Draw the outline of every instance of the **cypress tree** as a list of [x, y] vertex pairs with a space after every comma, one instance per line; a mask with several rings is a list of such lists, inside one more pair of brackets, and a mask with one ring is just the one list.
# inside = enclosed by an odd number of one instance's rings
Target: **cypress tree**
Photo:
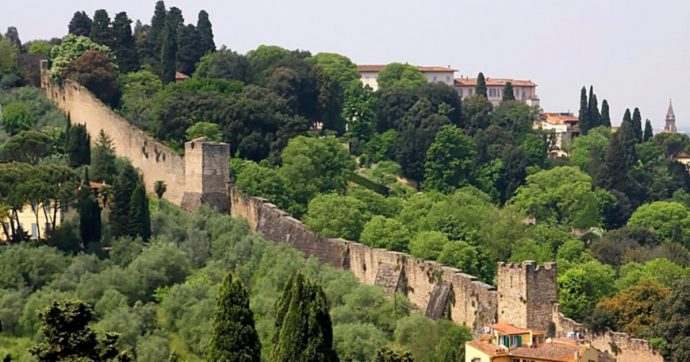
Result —
[[649, 119], [646, 119], [643, 137], [643, 142], [646, 142], [650, 140], [653, 136], [653, 129], [651, 123]]
[[600, 122], [602, 126], [611, 127], [610, 117], [609, 112], [609, 107], [608, 103], [606, 99], [604, 99], [602, 103], [601, 114]]
[[295, 277], [291, 278], [290, 285], [286, 286], [283, 295], [279, 300], [276, 307], [276, 332], [274, 336], [273, 361], [303, 361], [307, 362], [326, 361], [338, 361], [337, 356], [332, 346], [333, 338], [331, 321], [328, 312], [328, 304], [324, 293], [320, 286], [310, 283], [299, 272]]
[[75, 12], [68, 26], [68, 33], [73, 34], [77, 36], [89, 36], [91, 32], [92, 22], [91, 18], [83, 11], [79, 12]]
[[112, 30], [110, 26], [110, 19], [106, 10], [100, 9], [95, 12], [90, 33], [91, 40], [99, 44], [105, 45], [111, 47], [112, 45]]
[[151, 20], [151, 25], [148, 34], [147, 40], [148, 46], [147, 56], [149, 62], [158, 66], [160, 62], [161, 49], [162, 45], [162, 35], [165, 28], [167, 12], [165, 6], [164, 1], [157, 1], [155, 7], [154, 14]]
[[90, 138], [84, 125], [78, 124], [69, 127], [67, 142], [66, 152], [68, 156], [68, 160], [69, 166], [75, 168], [84, 165], [90, 164], [91, 157], [90, 152]]
[[218, 295], [213, 324], [213, 331], [207, 355], [209, 361], [245, 362], [260, 361], [261, 345], [254, 325], [253, 314], [249, 306], [249, 298], [246, 290], [238, 278], [234, 278], [229, 272], [223, 279]]
[[505, 85], [503, 90], [502, 101], [511, 101], [515, 100], [512, 83], [508, 81]]
[[589, 111], [587, 93], [586, 88], [583, 86], [581, 90], [580, 104], [579, 115], [579, 128], [582, 135], [586, 134], [591, 127], [591, 124], [589, 118]]
[[591, 128], [595, 128], [601, 125], [601, 121], [600, 120], [601, 116], [599, 112], [598, 103], [597, 98], [593, 91], [593, 87], [590, 85], [590, 91], [588, 103], [588, 114], [590, 126]]
[[211, 22], [210, 22], [208, 13], [204, 10], [201, 10], [198, 15], [198, 18], [196, 28], [198, 32], [199, 36], [199, 45], [201, 50], [201, 54], [203, 55], [209, 52], [215, 51], [216, 47], [215, 46], [214, 39]]
[[128, 216], [129, 220], [129, 226], [128, 235], [133, 237], [140, 236], [143, 241], [149, 241], [151, 234], [151, 227], [150, 220], [149, 203], [143, 183], [139, 182], [131, 195], [130, 206], [130, 211]]
[[177, 40], [176, 69], [185, 74], [190, 75], [194, 72], [197, 63], [203, 54], [201, 47], [200, 37], [196, 28], [190, 24], [189, 25], [181, 27], [178, 32]]
[[632, 119], [632, 125], [634, 133], [638, 143], [641, 143], [643, 140], [643, 132], [642, 128], [641, 115], [639, 109], [636, 107], [633, 112]]
[[139, 69], [139, 60], [136, 48], [135, 40], [132, 34], [131, 27], [132, 22], [128, 17], [126, 12], [121, 12], [115, 15], [112, 25], [112, 32], [113, 36], [112, 49], [115, 55], [120, 72], [125, 73], [136, 71]]
[[129, 220], [131, 207], [130, 206], [131, 200], [135, 189], [139, 182], [139, 176], [137, 172], [131, 164], [126, 164], [116, 178], [112, 186], [112, 204], [110, 212], [109, 219], [113, 236], [117, 237], [130, 235], [130, 224]]
[[92, 175], [95, 180], [105, 182], [112, 185], [117, 172], [115, 163], [116, 159], [115, 150], [111, 138], [101, 129], [96, 144], [93, 151], [91, 164], [92, 168]]
[[96, 200], [89, 187], [90, 181], [88, 173], [88, 168], [85, 168], [84, 177], [79, 192], [79, 199], [78, 203], [80, 226], [80, 231], [82, 242], [85, 248], [89, 243], [99, 241], [101, 237], [101, 209]]
[[476, 87], [475, 89], [475, 93], [482, 96], [487, 97], [487, 89], [486, 85], [485, 78], [482, 72], [478, 74]]
[[177, 44], [177, 33], [179, 26], [183, 20], [179, 9], [172, 7], [166, 17], [166, 23], [161, 37], [162, 41], [160, 52], [160, 77], [163, 83], [169, 83], [175, 81]]

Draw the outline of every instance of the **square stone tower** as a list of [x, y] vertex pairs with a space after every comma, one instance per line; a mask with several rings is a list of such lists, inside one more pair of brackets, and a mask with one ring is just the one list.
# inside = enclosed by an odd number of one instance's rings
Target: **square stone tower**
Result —
[[539, 329], [546, 331], [552, 319], [552, 305], [557, 302], [556, 263], [545, 263], [541, 267], [533, 261], [525, 261], [521, 263], [507, 263], [499, 262], [497, 275], [498, 283], [498, 310], [497, 317], [499, 323], [508, 323], [519, 327]]
[[223, 212], [228, 212], [229, 202], [227, 190], [229, 179], [229, 145], [225, 143], [209, 142], [204, 138], [199, 138], [185, 143], [185, 191], [183, 195], [181, 206], [188, 211], [195, 211], [202, 203], [207, 204]]

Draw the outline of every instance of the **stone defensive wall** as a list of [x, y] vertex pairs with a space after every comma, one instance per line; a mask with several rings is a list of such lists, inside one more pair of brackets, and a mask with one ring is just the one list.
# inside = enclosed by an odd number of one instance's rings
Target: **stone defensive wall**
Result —
[[301, 222], [262, 198], [247, 196], [231, 184], [229, 190], [231, 216], [246, 218], [251, 228], [274, 242], [289, 243], [309, 256], [312, 256], [335, 267], [351, 270], [362, 283], [381, 286], [389, 294], [396, 292], [405, 294], [413, 306], [433, 318], [449, 318], [459, 324], [464, 324], [470, 327], [476, 335], [480, 335], [484, 326], [491, 324], [496, 317], [497, 303], [497, 293], [494, 287], [482, 282], [476, 277], [464, 273], [459, 269], [447, 267], [435, 262], [423, 260], [407, 254], [374, 248], [352, 241], [322, 237], [311, 231]]
[[553, 305], [553, 319], [556, 329], [556, 337], [568, 338], [568, 333], [575, 332], [591, 340], [592, 345], [600, 351], [612, 357], [613, 360], [620, 362], [635, 362], [639, 361], [652, 362], [663, 362], [664, 360], [660, 353], [652, 348], [647, 340], [634, 338], [625, 333], [609, 331], [599, 334], [592, 334], [585, 325], [566, 317], [560, 311], [560, 307], [557, 303]]

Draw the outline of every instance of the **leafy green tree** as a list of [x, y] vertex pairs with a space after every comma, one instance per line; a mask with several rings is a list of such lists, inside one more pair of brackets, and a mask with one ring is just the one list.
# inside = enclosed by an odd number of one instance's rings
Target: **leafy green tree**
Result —
[[95, 11], [92, 24], [90, 33], [89, 38], [96, 43], [110, 47], [112, 46], [113, 42], [113, 33], [112, 29], [110, 25], [111, 21], [108, 14], [106, 10], [103, 9], [99, 9]]
[[355, 64], [348, 57], [334, 53], [327, 53], [321, 52], [312, 57], [312, 59], [324, 72], [330, 79], [338, 84], [341, 89], [347, 89], [351, 87], [353, 82], [359, 79], [360, 75]]
[[324, 236], [336, 238], [343, 238], [349, 240], [359, 240], [363, 229], [370, 216], [366, 212], [366, 205], [361, 201], [349, 196], [343, 196], [335, 194], [322, 194], [312, 199], [309, 203], [308, 210], [304, 217], [305, 224], [312, 230]]
[[565, 166], [537, 172], [527, 177], [527, 183], [518, 189], [516, 194], [510, 201], [515, 207], [540, 221], [545, 221], [552, 224], [565, 225], [583, 229], [600, 225], [602, 218], [597, 195], [594, 191], [591, 177], [575, 167]]
[[645, 124], [643, 135], [643, 142], [646, 142], [653, 138], [653, 129], [651, 123], [652, 122], [648, 119], [646, 119]]
[[475, 94], [482, 96], [487, 99], [487, 88], [485, 79], [484, 74], [480, 72], [477, 77], [477, 83], [475, 89]]
[[41, 56], [46, 59], [50, 57], [50, 51], [54, 45], [47, 41], [43, 40], [36, 40], [32, 41], [28, 51], [29, 54], [36, 54]]
[[9, 161], [21, 162], [37, 165], [41, 158], [49, 155], [52, 151], [53, 141], [49, 136], [43, 133], [29, 130], [30, 131], [23, 131], [15, 135], [6, 141], [2, 147], [2, 155], [4, 160]]
[[90, 142], [90, 138], [84, 125], [78, 124], [70, 127], [69, 129], [67, 146], [65, 150], [68, 156], [69, 162], [69, 166], [75, 168], [83, 165], [87, 165], [91, 163]]
[[198, 61], [194, 76], [204, 78], [216, 78], [230, 80], [238, 80], [246, 83], [250, 83], [252, 76], [249, 64], [245, 56], [224, 47], [214, 52], [207, 53]]
[[154, 74], [159, 74], [160, 69], [161, 41], [163, 31], [165, 27], [167, 12], [165, 6], [164, 1], [160, 0], [155, 3], [154, 14], [151, 19], [150, 26], [145, 28], [142, 25], [142, 30], [137, 33], [136, 28], [135, 29], [135, 38], [137, 35], [141, 36], [137, 40], [142, 65], [148, 66]]
[[99, 133], [97, 141], [92, 153], [91, 166], [91, 175], [94, 180], [101, 181], [112, 184], [117, 174], [115, 149], [111, 138], [101, 129]]
[[123, 73], [129, 73], [139, 70], [139, 57], [136, 48], [135, 40], [132, 34], [131, 27], [132, 22], [128, 17], [126, 12], [117, 13], [112, 23], [112, 45], [111, 47], [116, 58], [119, 70]]
[[350, 142], [351, 151], [355, 154], [360, 154], [363, 150], [364, 144], [373, 138], [376, 130], [377, 116], [376, 114], [377, 100], [372, 89], [355, 82], [352, 82], [345, 92], [345, 102], [342, 109], [342, 116], [347, 122], [347, 135]]
[[121, 110], [124, 116], [137, 127], [149, 130], [153, 129], [153, 116], [151, 110], [151, 100], [157, 93], [163, 89], [163, 85], [159, 78], [149, 71], [143, 71], [129, 73], [122, 76], [123, 82], [122, 107]]
[[0, 75], [8, 74], [16, 71], [18, 64], [18, 52], [15, 46], [7, 39], [0, 37]]
[[377, 248], [384, 248], [389, 250], [405, 252], [408, 248], [409, 238], [409, 230], [401, 223], [394, 219], [388, 218], [378, 215], [372, 218], [365, 224], [359, 239], [362, 243]]
[[602, 126], [608, 127], [612, 127], [611, 126], [609, 111], [609, 105], [606, 99], [604, 99], [602, 103], [601, 113], [601, 117], [600, 121]]
[[[671, 238], [675, 226], [678, 225], [683, 229], [690, 228], [690, 221], [688, 211], [686, 207], [679, 203], [671, 201], [655, 201], [650, 203], [640, 206], [631, 216], [628, 222], [628, 227], [643, 227], [648, 229], [654, 231], [659, 239]], [[688, 232], [683, 233], [684, 239]]]
[[592, 126], [590, 118], [588, 103], [587, 92], [586, 87], [583, 86], [581, 90], [580, 101], [580, 106], [578, 119], [578, 123], [580, 130], [581, 134], [586, 134]]
[[407, 112], [412, 108], [419, 99], [418, 93], [411, 89], [400, 87], [394, 87], [390, 88], [380, 88], [377, 92], [378, 97], [377, 110], [377, 116], [378, 120], [377, 127], [377, 131], [381, 133], [393, 129], [399, 132], [403, 128], [402, 120]]
[[462, 112], [463, 118], [461, 124], [461, 128], [465, 129], [468, 134], [473, 135], [477, 134], [478, 131], [486, 129], [490, 125], [491, 115], [493, 111], [493, 105], [487, 98], [476, 94], [464, 99], [462, 103]]
[[131, 195], [130, 206], [130, 211], [128, 216], [129, 220], [129, 235], [133, 237], [140, 236], [144, 241], [148, 241], [151, 236], [151, 225], [148, 198], [143, 184], [140, 181]]
[[100, 241], [101, 237], [101, 210], [97, 200], [92, 193], [89, 184], [90, 180], [89, 179], [88, 168], [86, 168], [84, 172], [84, 177], [79, 192], [79, 203], [78, 201], [79, 217], [80, 233], [83, 245], [86, 246], [91, 243]]
[[643, 130], [642, 126], [641, 115], [639, 109], [636, 107], [633, 112], [632, 119], [632, 123], [633, 129], [637, 143], [639, 143], [643, 142]]
[[164, 181], [160, 180], [157, 180], [154, 184], [154, 191], [159, 201], [159, 206], [163, 196], [167, 190], [167, 186]]
[[203, 51], [200, 36], [194, 25], [188, 24], [187, 26], [183, 26], [178, 29], [177, 41], [176, 64], [176, 69], [184, 74], [191, 75], [195, 70], [196, 64], [203, 55]]
[[119, 101], [120, 93], [117, 81], [117, 70], [115, 64], [106, 55], [94, 50], [88, 50], [70, 64], [68, 72], [68, 76], [84, 86], [103, 102], [111, 106], [115, 106]]
[[187, 138], [190, 141], [200, 137], [205, 137], [208, 141], [213, 142], [218, 142], [222, 141], [222, 134], [220, 129], [218, 125], [214, 123], [206, 122], [197, 122], [191, 126], [186, 130]]
[[33, 117], [26, 104], [22, 102], [16, 101], [8, 104], [3, 108], [1, 121], [4, 130], [11, 135], [30, 129], [34, 122]]
[[325, 361], [339, 361], [333, 346], [333, 337], [332, 324], [329, 314], [328, 302], [321, 286], [306, 280], [299, 272], [286, 286], [282, 296], [276, 306], [276, 331], [273, 338], [274, 342], [272, 361], [292, 361], [296, 360], [308, 362]]
[[483, 277], [482, 279], [486, 280], [480, 268], [480, 256], [476, 248], [463, 241], [450, 241], [444, 245], [436, 260], [440, 263], [461, 269], [462, 270], [469, 274]]
[[250, 195], [254, 196], [258, 196], [269, 200], [283, 210], [295, 214], [300, 214], [304, 213], [304, 206], [295, 204], [297, 203], [293, 198], [293, 190], [285, 176], [278, 170], [261, 165], [247, 160], [242, 166], [240, 171], [236, 170], [231, 170], [238, 173], [235, 182], [238, 188]]
[[214, 52], [216, 49], [214, 41], [214, 37], [212, 29], [212, 25], [209, 19], [209, 14], [203, 9], [199, 11], [196, 27], [199, 37], [199, 47], [201, 51], [201, 55], [203, 55], [210, 52]]
[[444, 233], [437, 231], [424, 231], [416, 234], [414, 238], [410, 241], [409, 248], [411, 254], [419, 258], [429, 260], [436, 260], [446, 244], [449, 243], [448, 237]]
[[606, 153], [607, 146], [611, 137], [611, 133], [609, 129], [604, 127], [598, 127], [591, 130], [585, 135], [575, 138], [572, 145], [571, 158], [571, 162], [582, 170], [591, 174], [595, 174], [598, 170], [593, 166], [600, 165], [604, 160]]
[[261, 345], [254, 324], [253, 314], [249, 306], [249, 297], [247, 291], [239, 280], [228, 273], [223, 279], [218, 295], [216, 308], [214, 313], [213, 332], [207, 355], [208, 359], [214, 361], [261, 361], [260, 355]]
[[93, 23], [90, 17], [83, 11], [78, 11], [74, 13], [74, 14], [69, 24], [68, 29], [68, 33], [77, 36], [89, 36], [91, 32], [92, 24]]
[[72, 62], [80, 57], [86, 52], [90, 50], [96, 51], [104, 55], [112, 61], [114, 58], [111, 51], [107, 46], [99, 44], [84, 36], [77, 36], [70, 34], [64, 38], [60, 44], [51, 49], [51, 65], [50, 72], [52, 77], [56, 79], [66, 79], [69, 75], [70, 69]]
[[413, 65], [398, 63], [390, 63], [379, 72], [377, 78], [377, 82], [380, 89], [384, 89], [394, 87], [398, 87], [412, 89], [426, 83], [426, 79], [419, 69]]
[[662, 349], [664, 356], [674, 362], [678, 362], [686, 360], [690, 357], [690, 322], [686, 317], [690, 311], [690, 277], [686, 277], [675, 284], [670, 294], [656, 305], [654, 310], [659, 321], [655, 329], [655, 335], [660, 337], [663, 341]]
[[44, 337], [44, 341], [31, 348], [31, 354], [40, 360], [45, 361], [74, 360], [112, 361], [126, 361], [131, 359], [126, 352], [120, 352], [115, 346], [118, 339], [118, 334], [107, 333], [101, 341], [88, 324], [94, 319], [92, 309], [86, 304], [77, 300], [67, 300], [63, 302], [55, 302], [49, 307], [40, 313], [40, 317], [42, 325], [41, 331]]
[[502, 101], [514, 101], [515, 99], [512, 83], [507, 81], [505, 85], [504, 85], [502, 97]]
[[583, 320], [592, 313], [598, 301], [603, 298], [612, 295], [615, 291], [613, 284], [615, 276], [614, 270], [609, 266], [600, 263], [596, 261], [590, 261], [583, 264], [573, 266], [558, 277], [558, 288], [559, 302], [561, 306], [561, 311], [567, 316], [576, 320]]
[[603, 165], [597, 180], [598, 184], [610, 190], [614, 189], [631, 194], [631, 181], [629, 175], [630, 171], [637, 161], [637, 156], [635, 146], [638, 143], [633, 128], [629, 110], [626, 110], [623, 121], [620, 128], [610, 140], [606, 152]]
[[447, 125], [439, 130], [434, 141], [429, 147], [426, 154], [424, 184], [425, 188], [436, 190], [445, 193], [450, 193], [461, 187], [466, 186], [472, 182], [474, 169], [474, 163], [476, 156], [475, 146], [473, 140], [458, 128], [452, 125]]
[[387, 347], [383, 347], [378, 350], [375, 358], [375, 362], [413, 362], [414, 358], [410, 352], [401, 352], [399, 353]]

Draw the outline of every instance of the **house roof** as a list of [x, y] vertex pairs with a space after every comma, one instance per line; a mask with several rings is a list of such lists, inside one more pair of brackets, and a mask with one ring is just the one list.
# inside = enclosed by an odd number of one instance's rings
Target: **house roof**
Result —
[[175, 80], [178, 80], [176, 81], [188, 79], [191, 77], [188, 75], [180, 72], [176, 72], [175, 75]]
[[498, 323], [488, 326], [492, 329], [500, 333], [501, 334], [506, 335], [525, 334], [530, 333], [530, 330], [521, 328], [515, 326], [510, 324], [501, 323]]
[[[485, 82], [487, 86], [503, 86], [510, 81], [513, 87], [536, 87], [537, 85], [530, 80], [520, 80], [505, 78], [494, 78], [486, 77]], [[455, 79], [455, 86], [468, 86], [475, 87], [477, 84], [477, 78], [461, 77]]]
[[578, 123], [579, 121], [578, 117], [568, 113], [544, 113], [547, 123], [554, 124]]
[[517, 347], [509, 349], [503, 346], [499, 346], [488, 342], [478, 340], [474, 340], [466, 343], [491, 357], [502, 355], [523, 359], [537, 359], [555, 362], [577, 362], [576, 355], [582, 355], [587, 347], [579, 345], [575, 342], [571, 343], [565, 343], [547, 342], [534, 347]]
[[[437, 66], [416, 66], [422, 72], [430, 73], [439, 72], [454, 72], [458, 70], [449, 67]], [[373, 72], [377, 73], [384, 69], [387, 66], [384, 64], [380, 64], [378, 65], [357, 65], [357, 70], [361, 73], [365, 72], [366, 73]]]
[[499, 346], [485, 341], [475, 340], [470, 341], [466, 343], [490, 356], [495, 356], [500, 354], [504, 355], [508, 353], [508, 349], [503, 346]]

